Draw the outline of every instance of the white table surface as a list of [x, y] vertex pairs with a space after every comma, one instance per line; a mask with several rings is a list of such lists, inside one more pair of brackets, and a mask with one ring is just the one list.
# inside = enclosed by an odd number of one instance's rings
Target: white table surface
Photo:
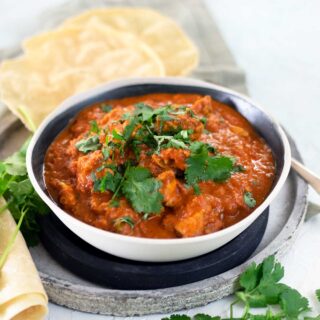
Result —
[[[246, 71], [250, 95], [274, 115], [287, 129], [294, 138], [307, 165], [320, 174], [320, 144], [319, 140], [320, 108], [320, 0], [303, 0], [205, 0], [238, 64]], [[317, 304], [313, 291], [320, 287], [320, 214], [309, 219], [302, 228], [294, 247], [282, 260], [286, 273], [284, 281], [296, 288], [309, 298], [316, 313], [320, 314], [320, 304]], [[30, 0], [26, 1], [10, 0], [0, 0], [0, 48], [12, 45], [36, 29], [37, 21], [36, 17], [44, 10], [64, 2], [64, 0]], [[106, 320], [118, 318], [81, 313], [51, 304], [48, 319], [53, 320]], [[232, 297], [228, 297], [203, 307], [187, 311], [190, 315], [200, 312], [225, 315]], [[310, 190], [310, 199], [319, 204], [320, 197]], [[133, 318], [136, 319], [162, 319], [160, 315]]]

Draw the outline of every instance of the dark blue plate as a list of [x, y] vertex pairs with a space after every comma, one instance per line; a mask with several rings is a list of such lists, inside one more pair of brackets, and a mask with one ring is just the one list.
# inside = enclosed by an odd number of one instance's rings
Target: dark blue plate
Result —
[[268, 208], [251, 226], [234, 239], [222, 247], [214, 251], [196, 258], [176, 262], [162, 263], [148, 263], [122, 259], [106, 253], [93, 247], [81, 239], [68, 229], [53, 213], [41, 220], [41, 242], [53, 258], [57, 261], [64, 267], [75, 274], [85, 279], [95, 283], [109, 288], [129, 290], [142, 290], [166, 288], [190, 283], [209, 278], [222, 273], [235, 267], [246, 261], [251, 255], [260, 243], [266, 229], [268, 218]]

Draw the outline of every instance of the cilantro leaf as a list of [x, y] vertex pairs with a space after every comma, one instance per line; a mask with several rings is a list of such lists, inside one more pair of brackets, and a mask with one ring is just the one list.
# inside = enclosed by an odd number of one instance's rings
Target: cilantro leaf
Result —
[[[49, 209], [34, 190], [27, 174], [25, 162], [26, 152], [30, 139], [28, 139], [24, 144], [21, 149], [2, 162], [0, 162], [0, 196], [3, 196], [6, 201], [6, 205], [0, 209], [0, 212], [8, 208], [19, 227], [28, 245], [34, 245], [38, 243], [39, 226], [37, 220], [39, 216], [48, 213]], [[2, 257], [2, 263], [4, 260], [3, 255]], [[9, 242], [7, 249], [10, 245]]]
[[245, 291], [250, 291], [256, 288], [259, 282], [260, 278], [260, 271], [256, 264], [253, 262], [241, 275], [239, 279], [239, 282], [242, 288], [244, 288]]
[[18, 201], [23, 201], [25, 197], [26, 197], [32, 194], [33, 190], [33, 187], [29, 179], [27, 178], [23, 180], [18, 182], [16, 181], [11, 181], [8, 185], [8, 189], [13, 193], [14, 193], [16, 198], [20, 200]]
[[170, 147], [178, 149], [188, 149], [188, 147], [185, 142], [182, 141], [174, 138], [171, 138], [168, 143], [163, 146], [166, 148], [170, 148]]
[[137, 212], [142, 213], [159, 213], [162, 208], [162, 201], [163, 197], [159, 190], [161, 186], [161, 182], [151, 176], [150, 170], [142, 167], [132, 167], [127, 170], [125, 175], [126, 179], [123, 183], [122, 191], [133, 207]]
[[125, 128], [124, 127], [123, 136], [124, 140], [126, 140], [127, 141], [131, 136], [134, 130], [136, 125], [137, 125], [137, 118], [133, 118]]
[[110, 112], [112, 110], [112, 106], [110, 105], [104, 104], [104, 102], [101, 106], [102, 111], [106, 113]]
[[280, 294], [289, 287], [277, 282], [284, 276], [284, 270], [280, 263], [275, 262], [275, 256], [270, 256], [257, 266], [254, 262], [243, 272], [239, 279], [240, 286], [243, 290], [236, 293], [237, 297], [251, 307], [264, 307], [270, 304], [279, 304]]
[[163, 318], [161, 319], [163, 320], [192, 320], [191, 317], [190, 317], [186, 315], [180, 314], [182, 315], [178, 314], [174, 314], [172, 315], [168, 318], [169, 317]]
[[316, 295], [319, 302], [320, 302], [320, 289], [316, 290]]
[[89, 132], [92, 133], [92, 132], [98, 134], [100, 133], [100, 129], [96, 120], [92, 120], [91, 122], [90, 120], [90, 128]]
[[113, 138], [117, 140], [123, 141], [125, 140], [123, 136], [114, 129], [113, 128], [112, 134]]
[[253, 197], [252, 193], [247, 191], [246, 191], [243, 196], [244, 201], [246, 205], [250, 208], [254, 208], [256, 205], [256, 201]]
[[119, 226], [123, 223], [124, 223], [128, 224], [131, 228], [132, 229], [134, 228], [135, 224], [135, 223], [131, 217], [129, 216], [124, 216], [119, 218], [114, 221], [114, 225], [115, 227]]
[[135, 105], [136, 109], [134, 113], [134, 115], [138, 116], [141, 118], [142, 122], [147, 122], [151, 121], [153, 116], [154, 116], [154, 109], [147, 105], [143, 103], [138, 103]]
[[20, 150], [16, 152], [5, 160], [2, 164], [2, 172], [5, 168], [6, 173], [13, 176], [22, 176], [27, 174], [25, 159], [26, 155], [27, 148], [29, 144], [30, 140], [30, 138], [26, 140], [26, 141], [23, 145]]
[[215, 151], [213, 147], [207, 144], [200, 142], [193, 142], [190, 147], [191, 153], [190, 157], [187, 160], [187, 168], [185, 172], [186, 180], [189, 185], [194, 185], [201, 181], [206, 181], [210, 180], [218, 182], [222, 182], [230, 178], [230, 177], [233, 172], [234, 160], [230, 157], [218, 155], [214, 156], [209, 155], [209, 152], [213, 152]]
[[206, 314], [196, 314], [193, 319], [196, 320], [221, 320], [221, 317], [217, 316], [210, 316]]
[[231, 158], [224, 156], [217, 156], [213, 157], [209, 157], [207, 161], [207, 178], [206, 176], [204, 180], [212, 180], [217, 182], [221, 182], [225, 181], [231, 177], [231, 175], [233, 168], [233, 163], [231, 159]]
[[97, 179], [95, 175], [96, 174], [92, 174], [92, 179], [94, 183], [94, 191], [106, 192], [104, 191], [109, 190], [115, 192], [118, 186], [122, 179], [122, 177], [117, 171], [113, 174], [109, 172], [105, 172], [107, 173], [100, 179]]
[[81, 152], [86, 154], [92, 151], [94, 151], [98, 150], [101, 146], [99, 139], [100, 138], [96, 135], [95, 135], [85, 139], [79, 140], [75, 145], [77, 149]]
[[281, 293], [280, 298], [280, 303], [279, 303], [281, 308], [285, 313], [287, 317], [287, 319], [297, 319], [298, 315], [302, 313], [304, 311], [309, 310], [309, 304], [308, 300], [304, 297], [296, 290], [291, 288], [288, 288]]

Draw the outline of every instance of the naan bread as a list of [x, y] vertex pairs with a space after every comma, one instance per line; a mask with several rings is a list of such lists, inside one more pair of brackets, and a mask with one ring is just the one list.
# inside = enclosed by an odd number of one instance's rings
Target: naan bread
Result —
[[[39, 320], [44, 318], [47, 312], [48, 299], [33, 261], [25, 242], [20, 231], [0, 273], [0, 320]], [[1, 255], [16, 227], [16, 224], [9, 211], [5, 210], [0, 216], [0, 253]], [[5, 204], [3, 199], [0, 199], [0, 208]]]

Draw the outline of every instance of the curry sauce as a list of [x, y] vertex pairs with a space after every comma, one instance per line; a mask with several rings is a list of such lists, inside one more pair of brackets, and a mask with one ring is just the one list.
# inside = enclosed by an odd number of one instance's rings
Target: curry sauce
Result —
[[[109, 231], [132, 236], [152, 238], [176, 238], [197, 236], [211, 233], [234, 224], [249, 215], [267, 196], [271, 189], [275, 173], [275, 163], [270, 149], [263, 139], [258, 135], [248, 121], [232, 108], [207, 96], [192, 94], [175, 94], [159, 93], [108, 101], [90, 106], [81, 111], [50, 145], [45, 158], [45, 182], [50, 195], [66, 212], [90, 225]], [[128, 176], [127, 172], [132, 172], [132, 177]], [[158, 114], [155, 110], [162, 110]], [[143, 113], [136, 112], [141, 109]]]

